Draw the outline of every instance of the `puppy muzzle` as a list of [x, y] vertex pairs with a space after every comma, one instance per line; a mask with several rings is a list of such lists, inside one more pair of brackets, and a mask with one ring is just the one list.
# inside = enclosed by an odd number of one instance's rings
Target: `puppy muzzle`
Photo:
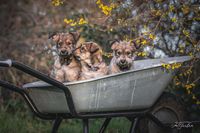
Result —
[[120, 60], [119, 64], [123, 66], [125, 66], [129, 63], [125, 60]]
[[118, 64], [117, 64], [121, 71], [125, 71], [130, 69], [131, 68], [131, 64], [129, 63], [125, 60], [120, 60]]
[[65, 50], [63, 50], [59, 52], [59, 55], [62, 56], [68, 56], [70, 54]]

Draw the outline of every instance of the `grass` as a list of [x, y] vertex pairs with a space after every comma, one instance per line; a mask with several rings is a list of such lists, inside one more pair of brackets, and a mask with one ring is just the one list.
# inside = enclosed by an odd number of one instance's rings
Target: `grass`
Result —
[[[42, 120], [34, 116], [29, 112], [8, 112], [4, 110], [1, 110], [0, 113], [0, 133], [15, 133], [13, 132], [20, 133], [46, 133], [51, 132], [51, 128], [53, 123], [53, 121], [50, 121]], [[130, 123], [127, 119], [123, 118], [114, 118], [111, 122], [107, 129], [106, 133], [121, 133], [128, 132], [129, 130]], [[72, 120], [65, 120], [62, 122], [60, 127], [58, 133], [82, 133], [82, 125], [81, 120], [74, 119]], [[89, 129], [91, 133], [96, 133], [98, 129], [99, 130], [102, 123], [104, 119], [95, 119], [97, 120], [92, 119], [91, 121], [90, 119], [90, 129]]]
[[[53, 122], [54, 121], [50, 121], [42, 120], [34, 116], [33, 115], [26, 106], [22, 106], [21, 102], [18, 103], [17, 101], [11, 101], [11, 102], [7, 104], [10, 106], [1, 106], [0, 109], [0, 133], [50, 133]], [[106, 131], [106, 133], [128, 133], [129, 131], [130, 123], [127, 119], [123, 118], [113, 118]], [[58, 133], [82, 133], [82, 125], [81, 120], [75, 119], [72, 120], [70, 119], [68, 120], [64, 120], [61, 124], [60, 129], [59, 127]], [[104, 120], [104, 119], [95, 119], [90, 120], [90, 133], [95, 133], [99, 130], [101, 125]], [[198, 127], [194, 128], [192, 133], [199, 133], [200, 131]]]

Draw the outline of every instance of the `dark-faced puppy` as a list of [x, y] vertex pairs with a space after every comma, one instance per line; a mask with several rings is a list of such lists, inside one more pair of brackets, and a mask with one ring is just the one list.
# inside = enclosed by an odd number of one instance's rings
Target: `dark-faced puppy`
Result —
[[92, 42], [85, 42], [79, 46], [75, 52], [76, 57], [80, 60], [81, 66], [81, 73], [79, 79], [81, 80], [90, 79], [88, 78], [93, 78], [105, 75], [108, 73], [108, 68], [104, 61], [103, 62], [102, 55], [102, 50], [100, 46], [96, 43]]
[[74, 55], [73, 53], [76, 47], [76, 44], [79, 38], [79, 33], [75, 32], [70, 32], [72, 33], [57, 33], [49, 37], [56, 43], [56, 47], [58, 55], [54, 63], [53, 77], [57, 80], [61, 82], [68, 81], [75, 81], [78, 79], [80, 71], [80, 65], [76, 59], [75, 60]]
[[117, 73], [122, 71], [126, 71], [131, 69], [133, 68], [134, 52], [136, 49], [134, 45], [132, 44], [134, 43], [123, 41], [117, 41], [112, 44], [111, 48], [113, 51], [113, 57], [110, 64], [109, 69], [109, 73]]

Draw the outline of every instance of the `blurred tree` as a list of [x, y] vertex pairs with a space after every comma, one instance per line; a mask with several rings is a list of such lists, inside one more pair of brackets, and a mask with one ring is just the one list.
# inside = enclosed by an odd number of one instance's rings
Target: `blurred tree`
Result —
[[[122, 0], [124, 1], [112, 0], [108, 1], [102, 0], [97, 0], [95, 8], [91, 9], [76, 15], [71, 15], [66, 18], [71, 20], [71, 22], [64, 21], [67, 30], [77, 30], [81, 31], [82, 37], [86, 40], [92, 40], [101, 44], [105, 51], [109, 52], [110, 48], [109, 42], [112, 40], [117, 39], [132, 41], [142, 46], [137, 53], [138, 57], [149, 58], [162, 58], [167, 56], [170, 57], [186, 55], [193, 57], [192, 61], [180, 68], [180, 64], [175, 64], [171, 66], [166, 64], [162, 65], [167, 69], [174, 69], [178, 68], [180, 69], [178, 73], [174, 78], [174, 84], [171, 85], [171, 91], [176, 92], [177, 95], [183, 97], [188, 106], [187, 105], [189, 111], [194, 111], [195, 108], [197, 115], [200, 110], [200, 82], [199, 60], [200, 46], [200, 0]], [[77, 23], [81, 17], [87, 22], [82, 24]], [[109, 58], [111, 54], [104, 52], [104, 55]], [[66, 3], [63, 0], [63, 5]]]
[[[85, 41], [94, 41], [98, 43], [103, 47], [106, 60], [110, 60], [110, 42], [116, 39], [131, 41], [141, 44], [140, 50], [136, 53], [138, 57], [147, 58], [160, 58], [168, 56], [173, 57], [173, 56], [188, 55], [194, 59], [188, 64], [180, 69], [178, 74], [174, 77], [174, 83], [171, 87], [176, 94], [183, 97], [188, 106], [189, 110], [195, 110], [198, 114], [200, 111], [199, 103], [200, 105], [200, 82], [199, 59], [195, 57], [199, 54], [200, 48], [200, 44], [199, 40], [200, 36], [200, 0], [91, 0], [87, 1], [79, 0], [54, 0], [48, 1], [22, 0], [14, 2], [11, 0], [2, 0], [0, 3], [0, 27], [2, 32], [0, 34], [0, 58], [9, 58], [16, 59], [44, 72], [49, 73], [51, 69], [52, 61], [51, 49], [54, 46], [48, 42], [48, 36], [49, 32], [60, 31], [81, 31], [81, 40]], [[11, 69], [7, 71], [0, 71], [0, 78], [10, 81], [18, 85], [34, 80], [19, 72]], [[177, 66], [173, 66], [175, 69]]]

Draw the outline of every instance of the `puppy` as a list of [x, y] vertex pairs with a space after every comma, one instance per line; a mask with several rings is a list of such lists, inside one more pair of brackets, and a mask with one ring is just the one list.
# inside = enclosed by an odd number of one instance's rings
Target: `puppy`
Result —
[[112, 44], [111, 48], [113, 51], [113, 57], [109, 66], [109, 72], [110, 74], [122, 72], [120, 71], [126, 71], [134, 68], [133, 67], [134, 54], [133, 54], [136, 49], [133, 43], [124, 41], [117, 41], [113, 43]]
[[107, 74], [108, 72], [108, 68], [104, 61], [103, 62], [102, 55], [102, 50], [100, 46], [96, 43], [92, 42], [86, 42], [82, 44], [81, 43], [81, 47], [80, 45], [75, 52], [75, 54], [76, 58], [80, 61], [81, 67], [81, 73], [79, 79], [79, 80], [83, 80], [93, 78], [102, 76]]
[[57, 33], [50, 36], [51, 39], [56, 43], [56, 47], [58, 55], [56, 58], [54, 63], [52, 76], [57, 80], [61, 82], [68, 81], [77, 81], [80, 73], [80, 65], [78, 61], [74, 58], [74, 54], [73, 53], [76, 47], [76, 44], [79, 38], [79, 33], [75, 32], [71, 32], [69, 33]]

